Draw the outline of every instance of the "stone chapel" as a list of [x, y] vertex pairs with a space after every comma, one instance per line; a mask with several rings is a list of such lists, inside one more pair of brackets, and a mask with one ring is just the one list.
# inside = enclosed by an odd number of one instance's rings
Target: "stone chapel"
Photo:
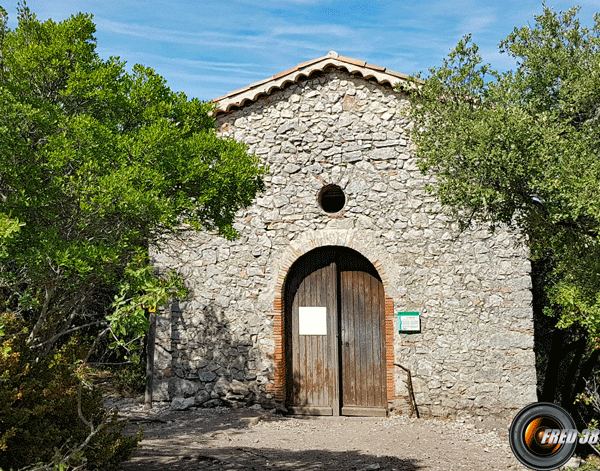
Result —
[[178, 270], [191, 290], [190, 298], [166, 307], [156, 322], [153, 400], [207, 407], [224, 404], [279, 403], [295, 414], [378, 415], [408, 411], [414, 400], [422, 416], [509, 415], [537, 399], [530, 266], [527, 249], [517, 233], [480, 227], [460, 232], [426, 188], [435, 178], [419, 172], [410, 138], [412, 125], [407, 115], [408, 97], [393, 90], [397, 84], [406, 83], [407, 76], [366, 62], [331, 53], [215, 99], [218, 135], [244, 142], [271, 170], [265, 178], [266, 189], [238, 218], [235, 227], [241, 238], [231, 242], [208, 233], [190, 232], [186, 238], [173, 239], [152, 255], [156, 268]]

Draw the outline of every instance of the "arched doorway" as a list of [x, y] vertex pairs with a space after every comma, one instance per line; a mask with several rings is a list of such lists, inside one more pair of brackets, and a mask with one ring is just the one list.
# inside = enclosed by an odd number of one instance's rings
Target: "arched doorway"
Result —
[[316, 415], [387, 415], [386, 372], [385, 300], [383, 284], [376, 270], [368, 260], [357, 252], [349, 248], [328, 246], [315, 249], [299, 258], [290, 269], [286, 280], [284, 305], [285, 317], [286, 405], [292, 412]]

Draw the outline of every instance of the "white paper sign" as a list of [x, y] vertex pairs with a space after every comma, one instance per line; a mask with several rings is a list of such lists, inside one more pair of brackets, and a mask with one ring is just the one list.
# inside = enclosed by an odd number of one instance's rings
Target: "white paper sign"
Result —
[[401, 322], [401, 331], [420, 331], [420, 319], [418, 315], [412, 315], [410, 316], [400, 316]]
[[326, 307], [299, 307], [299, 335], [327, 335], [327, 314]]

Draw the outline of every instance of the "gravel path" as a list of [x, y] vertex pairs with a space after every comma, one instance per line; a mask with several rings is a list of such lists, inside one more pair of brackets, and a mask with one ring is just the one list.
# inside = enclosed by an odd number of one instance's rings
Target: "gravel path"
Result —
[[287, 417], [259, 409], [197, 409], [181, 412], [159, 407], [148, 413], [140, 406], [130, 403], [120, 403], [121, 415], [131, 418], [129, 427], [132, 432], [141, 423], [144, 430], [144, 439], [130, 461], [122, 466], [121, 471], [246, 470], [326, 470], [447, 471], [451, 470], [488, 471], [527, 470], [513, 456], [508, 443], [508, 425], [500, 422], [477, 422], [428, 420], [397, 416], [386, 418], [342, 417]]

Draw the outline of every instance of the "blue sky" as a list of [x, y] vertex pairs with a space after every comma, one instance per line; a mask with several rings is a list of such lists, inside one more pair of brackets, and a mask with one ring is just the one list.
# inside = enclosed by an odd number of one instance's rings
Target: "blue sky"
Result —
[[[97, 28], [98, 52], [101, 57], [119, 56], [131, 66], [136, 63], [151, 67], [165, 78], [172, 89], [203, 100], [210, 100], [287, 69], [301, 62], [326, 55], [329, 50], [403, 73], [412, 74], [438, 65], [464, 34], [471, 33], [485, 61], [502, 70], [513, 67], [510, 59], [498, 53], [497, 43], [511, 32], [513, 28], [534, 24], [534, 15], [542, 12], [542, 1], [518, 0], [365, 0], [328, 1], [324, 0], [195, 0], [28, 0], [27, 4], [40, 20], [50, 19], [60, 21], [79, 11], [93, 14]], [[600, 10], [600, 2], [596, 0], [579, 0], [581, 22], [590, 27], [593, 22], [593, 13]], [[545, 3], [556, 11], [566, 10], [575, 3], [549, 0]], [[15, 27], [16, 1], [12, 4], [1, 2], [10, 15], [9, 27]]]

